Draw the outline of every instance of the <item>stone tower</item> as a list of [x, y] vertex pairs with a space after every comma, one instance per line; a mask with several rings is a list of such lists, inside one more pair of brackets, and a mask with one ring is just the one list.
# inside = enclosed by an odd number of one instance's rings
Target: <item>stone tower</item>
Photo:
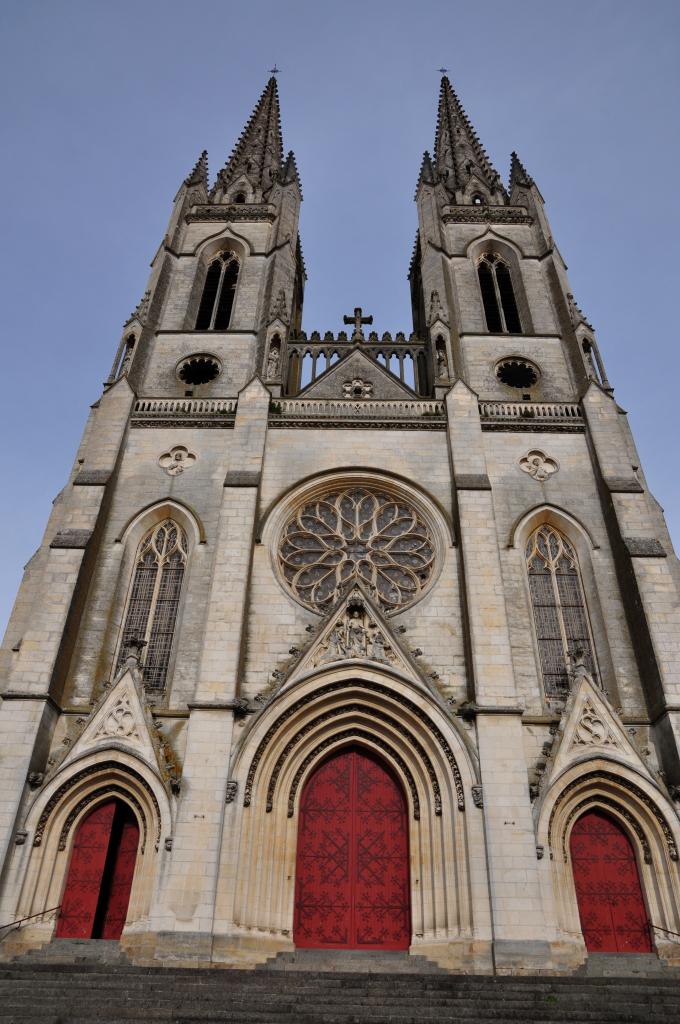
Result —
[[[446, 76], [441, 82], [434, 154], [424, 154], [417, 187], [418, 232], [410, 272], [413, 331], [379, 335], [360, 308], [345, 317], [347, 330], [304, 333], [301, 328], [305, 275], [298, 229], [302, 191], [293, 153], [284, 156], [276, 79], [270, 79], [229, 159], [211, 186], [205, 152], [180, 186], [144, 297], [124, 326], [114, 365], [89, 419], [68, 483], [55, 501], [42, 544], [28, 564], [2, 650], [2, 923], [31, 917], [3, 943], [7, 953], [67, 937], [119, 939], [133, 959], [251, 965], [295, 947], [411, 950], [458, 971], [574, 970], [591, 950], [654, 952], [678, 960], [666, 930], [680, 932], [679, 574], [662, 513], [647, 488], [627, 423], [606, 376], [594, 330], [576, 304], [536, 184], [514, 153], [507, 188], [492, 165]], [[617, 891], [616, 913], [591, 879]]]

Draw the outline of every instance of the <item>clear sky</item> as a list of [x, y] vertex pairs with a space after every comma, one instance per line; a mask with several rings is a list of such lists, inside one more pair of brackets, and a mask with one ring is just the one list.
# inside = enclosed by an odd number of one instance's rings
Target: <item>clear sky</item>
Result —
[[275, 62], [279, 65], [285, 147], [295, 149], [303, 186], [302, 241], [309, 275], [303, 325], [306, 330], [339, 330], [342, 316], [358, 304], [374, 316], [377, 331], [411, 330], [407, 272], [416, 226], [413, 197], [422, 151], [433, 146], [440, 66], [444, 65], [497, 169], [507, 179], [510, 151], [515, 148], [545, 196], [554, 236], [568, 265], [575, 297], [595, 326], [610, 379], [630, 417], [648, 479], [680, 540], [678, 429], [680, 422], [679, 294], [680, 4], [677, 0], [476, 1], [286, 0], [180, 2], [176, 0], [2, 0], [0, 6], [3, 210], [0, 279], [4, 333], [1, 416], [3, 446], [1, 523], [5, 546], [0, 593], [0, 623], [4, 629], [24, 564], [39, 545], [52, 500], [65, 482], [88, 410], [99, 395], [125, 320], [145, 289], [149, 263], [163, 235], [174, 193], [203, 147], [209, 150], [212, 176], [225, 161]]

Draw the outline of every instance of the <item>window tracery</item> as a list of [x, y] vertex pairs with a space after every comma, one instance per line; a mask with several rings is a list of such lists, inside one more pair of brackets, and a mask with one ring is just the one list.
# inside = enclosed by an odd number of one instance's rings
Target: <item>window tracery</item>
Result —
[[149, 690], [162, 691], [165, 685], [176, 622], [188, 548], [186, 535], [180, 526], [170, 519], [166, 519], [151, 530], [142, 541], [138, 551], [123, 627], [117, 664], [119, 670], [130, 652], [133, 641], [144, 641], [143, 674], [144, 681]]
[[569, 669], [578, 663], [594, 676], [595, 668], [592, 640], [577, 557], [573, 548], [559, 532], [549, 525], [541, 525], [529, 538], [526, 549], [528, 579], [545, 694], [549, 698], [563, 698], [569, 690]]
[[283, 530], [278, 553], [279, 565], [283, 576], [296, 598], [309, 608], [322, 612], [332, 605], [349, 581], [360, 581], [369, 588], [383, 608], [389, 611], [404, 608], [420, 598], [430, 580], [435, 566], [435, 542], [429, 527], [409, 501], [383, 491], [360, 486], [332, 490], [307, 502], [289, 518]]
[[492, 333], [521, 333], [522, 329], [508, 265], [497, 253], [490, 252], [484, 254], [480, 259], [477, 266], [478, 276], [488, 330]]
[[229, 250], [219, 254], [210, 264], [207, 271], [195, 327], [196, 330], [227, 330], [230, 323], [240, 266], [237, 256]]

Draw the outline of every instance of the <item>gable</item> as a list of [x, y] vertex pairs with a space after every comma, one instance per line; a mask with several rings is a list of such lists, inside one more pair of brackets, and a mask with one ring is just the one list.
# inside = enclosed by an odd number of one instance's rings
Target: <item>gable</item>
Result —
[[357, 347], [300, 392], [299, 397], [314, 399], [343, 399], [359, 401], [372, 400], [411, 400], [418, 397], [413, 390], [400, 381], [390, 372]]

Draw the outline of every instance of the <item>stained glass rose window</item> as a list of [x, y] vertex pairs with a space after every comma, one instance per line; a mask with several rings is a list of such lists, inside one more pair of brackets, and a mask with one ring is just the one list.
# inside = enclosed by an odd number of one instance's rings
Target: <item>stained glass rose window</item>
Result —
[[361, 486], [352, 486], [332, 491], [310, 500], [289, 517], [283, 530], [279, 551], [279, 562], [283, 574], [294, 595], [307, 606], [320, 612], [331, 606], [341, 590], [352, 581], [360, 581], [368, 587], [382, 607], [388, 611], [407, 606], [419, 598], [429, 581], [433, 571], [435, 558], [435, 543], [428, 525], [407, 499]]

